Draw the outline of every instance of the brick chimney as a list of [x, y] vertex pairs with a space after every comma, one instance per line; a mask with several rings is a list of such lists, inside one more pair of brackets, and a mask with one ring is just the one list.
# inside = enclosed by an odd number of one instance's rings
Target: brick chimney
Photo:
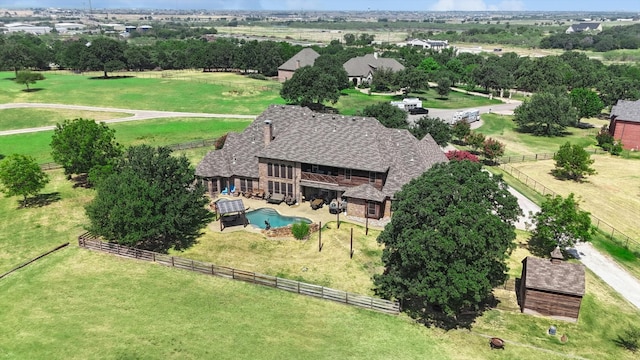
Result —
[[264, 135], [264, 140], [265, 146], [269, 145], [273, 137], [272, 123], [271, 120], [265, 120], [264, 123], [264, 131], [263, 129]]
[[556, 247], [551, 253], [551, 260], [552, 264], [561, 263], [564, 261], [564, 257], [559, 247]]

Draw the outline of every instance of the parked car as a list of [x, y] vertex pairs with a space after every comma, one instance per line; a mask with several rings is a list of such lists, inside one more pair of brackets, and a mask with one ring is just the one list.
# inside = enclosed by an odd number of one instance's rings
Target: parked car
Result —
[[409, 112], [411, 115], [428, 114], [428, 109], [420, 107], [416, 107], [409, 110]]

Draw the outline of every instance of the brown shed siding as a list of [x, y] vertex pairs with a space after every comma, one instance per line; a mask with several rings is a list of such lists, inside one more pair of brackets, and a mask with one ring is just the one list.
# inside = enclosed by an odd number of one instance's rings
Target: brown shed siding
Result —
[[278, 80], [281, 82], [283, 82], [289, 79], [291, 79], [295, 71], [291, 70], [278, 70]]
[[637, 150], [640, 149], [640, 123], [628, 121], [618, 120], [615, 119], [611, 121], [610, 130], [611, 133], [616, 140], [622, 140], [623, 148], [629, 150], [633, 149]]
[[568, 319], [578, 320], [582, 297], [573, 295], [562, 294], [532, 289], [526, 289], [522, 296], [522, 312], [554, 317], [562, 319]]

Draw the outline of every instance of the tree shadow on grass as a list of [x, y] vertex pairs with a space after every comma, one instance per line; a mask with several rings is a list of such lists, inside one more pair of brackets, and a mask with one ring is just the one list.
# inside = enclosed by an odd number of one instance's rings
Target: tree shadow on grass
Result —
[[20, 208], [37, 207], [43, 207], [51, 204], [60, 200], [61, 198], [59, 192], [52, 192], [54, 193], [41, 194], [37, 194], [36, 196], [28, 198], [25, 200], [19, 200]]
[[113, 80], [120, 79], [133, 78], [136, 76], [123, 75], [121, 76], [110, 76], [104, 77], [106, 76], [101, 76], [89, 77], [90, 80]]
[[445, 330], [462, 329], [471, 329], [471, 325], [486, 311], [496, 307], [501, 302], [491, 294], [490, 296], [481, 303], [477, 310], [473, 309], [464, 310], [459, 313], [452, 316], [445, 313], [439, 306], [429, 305], [425, 305], [422, 300], [405, 300], [402, 304], [403, 311], [407, 313], [412, 318], [419, 323], [429, 327], [437, 327]]
[[68, 179], [72, 181], [73, 183], [72, 187], [75, 188], [80, 188], [78, 187], [85, 188], [92, 188], [92, 184], [90, 183], [88, 178], [88, 174], [80, 174], [75, 176], [68, 176]]
[[38, 92], [46, 89], [42, 88], [30, 88], [28, 89], [23, 89], [20, 91], [28, 93], [34, 92]]

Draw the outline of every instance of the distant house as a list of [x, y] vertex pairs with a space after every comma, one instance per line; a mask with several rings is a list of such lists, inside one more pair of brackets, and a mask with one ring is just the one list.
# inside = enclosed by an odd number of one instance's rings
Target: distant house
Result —
[[299, 52], [283, 64], [278, 68], [278, 79], [280, 82], [284, 82], [292, 77], [295, 71], [301, 67], [308, 66], [313, 66], [314, 62], [320, 55], [316, 51], [311, 48], [304, 48]]
[[350, 81], [354, 86], [358, 86], [364, 83], [370, 83], [373, 77], [373, 71], [384, 68], [389, 69], [395, 72], [405, 69], [403, 65], [399, 63], [396, 59], [379, 57], [377, 53], [372, 54], [368, 54], [364, 56], [352, 58], [343, 64], [343, 66], [347, 73]]
[[51, 32], [52, 28], [48, 26], [35, 26], [30, 24], [20, 23], [11, 23], [4, 26], [5, 30], [2, 30], [6, 33], [21, 33], [19, 32], [36, 35], [40, 35], [47, 34]]
[[588, 22], [584, 22], [582, 23], [573, 24], [564, 32], [567, 34], [575, 33], [590, 32], [598, 32], [602, 31], [602, 26], [600, 23]]
[[564, 262], [563, 254], [556, 248], [551, 254], [551, 259], [543, 259], [529, 256], [522, 261], [523, 265], [519, 290], [519, 303], [523, 313], [547, 316], [561, 320], [577, 322], [582, 299], [585, 293], [585, 271], [583, 265]]
[[419, 47], [425, 49], [430, 49], [440, 51], [449, 47], [448, 40], [435, 40], [425, 39], [427, 40], [421, 39], [411, 39], [403, 43], [399, 43], [398, 46], [402, 47], [406, 46]]
[[196, 168], [196, 176], [206, 185], [211, 196], [216, 196], [226, 189], [236, 188], [242, 193], [265, 192], [293, 198], [296, 202], [309, 201], [314, 198], [333, 199], [347, 199], [346, 215], [358, 218], [389, 218], [391, 214], [391, 203], [402, 186], [422, 174], [435, 164], [448, 161], [442, 150], [429, 134], [419, 141], [406, 130], [386, 128], [375, 118], [316, 113], [305, 107], [278, 105], [272, 105], [241, 133], [229, 133], [223, 148], [208, 153]]
[[617, 104], [613, 106], [610, 117], [609, 132], [616, 140], [621, 140], [624, 148], [630, 150], [640, 150], [640, 100], [634, 101], [622, 100], [618, 100]]

